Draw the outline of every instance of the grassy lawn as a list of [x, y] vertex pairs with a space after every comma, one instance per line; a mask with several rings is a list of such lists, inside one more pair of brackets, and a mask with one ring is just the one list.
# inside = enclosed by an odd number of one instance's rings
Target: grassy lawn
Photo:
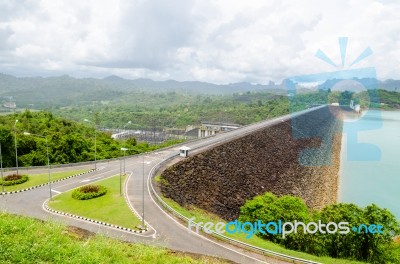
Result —
[[[106, 187], [108, 191], [105, 195], [88, 200], [79, 200], [72, 198], [72, 194], [73, 190], [63, 193], [54, 197], [52, 202], [51, 200], [48, 205], [53, 209], [89, 218], [132, 229], [138, 229], [135, 227], [141, 223], [137, 217], [135, 216], [126, 203], [124, 196], [120, 196], [119, 185], [119, 175], [117, 175], [95, 183]], [[123, 182], [126, 177], [123, 177]]]
[[[352, 260], [338, 259], [327, 257], [319, 257], [309, 254], [292, 250], [287, 249], [279, 245], [266, 240], [264, 240], [256, 236], [255, 235], [248, 239], [246, 238], [246, 234], [239, 234], [237, 233], [233, 234], [229, 234], [225, 232], [224, 235], [233, 239], [262, 248], [287, 255], [293, 256], [299, 258], [310, 260], [322, 263], [331, 264], [365, 264], [365, 262], [353, 261]], [[211, 213], [205, 211], [198, 208], [184, 208], [174, 201], [168, 198], [162, 197], [163, 200], [170, 206], [178, 212], [185, 216], [189, 218], [195, 217], [195, 222], [211, 222], [215, 223], [220, 222], [226, 222], [217, 216]], [[160, 182], [160, 177], [155, 180]], [[195, 232], [195, 226], [191, 229]]]
[[166, 263], [207, 264], [215, 264], [226, 263], [225, 261], [214, 258], [203, 256], [193, 258], [192, 256], [178, 252], [173, 252], [163, 248], [122, 242], [117, 240], [94, 234], [78, 228], [64, 226], [53, 222], [43, 222], [35, 219], [0, 213], [0, 263], [10, 264], [15, 263], [85, 263], [118, 264], [133, 263], [142, 264], [149, 263], [162, 264]]
[[[36, 174], [28, 175], [29, 179], [29, 180], [21, 184], [9, 186], [4, 186], [4, 190], [7, 191], [13, 191], [25, 189], [31, 187], [45, 183], [48, 183], [48, 173], [44, 173], [40, 174]], [[51, 179], [52, 181], [60, 179], [80, 173], [86, 172], [89, 170], [87, 169], [82, 169], [78, 170], [74, 170], [63, 172], [61, 172], [51, 173]], [[7, 173], [4, 173], [4, 177], [8, 175]], [[1, 184], [0, 187], [1, 189]]]

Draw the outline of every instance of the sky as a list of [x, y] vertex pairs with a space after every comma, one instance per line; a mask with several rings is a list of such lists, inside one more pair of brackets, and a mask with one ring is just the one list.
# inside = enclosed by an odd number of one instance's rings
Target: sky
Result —
[[[338, 0], [334, 1], [306, 0], [270, 0], [266, 1], [256, 0], [116, 0], [112, 1], [98, 0], [0, 0], [0, 72], [17, 76], [51, 76], [68, 75], [80, 78], [90, 77], [99, 78], [115, 75], [130, 79], [147, 78], [155, 80], [202, 81], [220, 84], [246, 82], [266, 84], [270, 81], [280, 82], [287, 77], [366, 67], [375, 67], [379, 79], [400, 79], [400, 0]], [[338, 37], [348, 37], [347, 50], [344, 66], [342, 66]], [[369, 46], [373, 54], [355, 65], [349, 66]], [[333, 66], [314, 56], [318, 50], [323, 51], [337, 66]]]

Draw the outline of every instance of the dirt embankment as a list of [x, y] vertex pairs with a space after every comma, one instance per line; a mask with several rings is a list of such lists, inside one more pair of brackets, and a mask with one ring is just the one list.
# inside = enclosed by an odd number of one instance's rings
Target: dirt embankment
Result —
[[259, 130], [251, 134], [205, 151], [194, 156], [181, 161], [168, 168], [162, 174], [163, 182], [161, 189], [163, 195], [174, 200], [183, 206], [193, 205], [216, 214], [227, 220], [232, 220], [238, 217], [240, 207], [249, 199], [268, 191], [278, 195], [292, 194], [301, 197], [310, 208], [319, 208], [337, 201], [338, 178], [340, 157], [342, 121], [336, 119], [329, 107], [320, 109], [274, 126]]

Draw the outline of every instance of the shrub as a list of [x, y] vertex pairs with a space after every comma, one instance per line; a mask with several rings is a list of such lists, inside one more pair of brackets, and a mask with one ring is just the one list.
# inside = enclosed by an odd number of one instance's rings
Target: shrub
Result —
[[8, 186], [20, 184], [25, 182], [28, 181], [29, 177], [27, 175], [11, 174], [13, 175], [9, 175], [5, 176], [3, 181], [0, 181], [4, 186]]
[[316, 255], [338, 258], [355, 259], [365, 261], [369, 263], [400, 263], [400, 246], [394, 242], [394, 238], [400, 234], [400, 224], [394, 215], [386, 209], [382, 209], [373, 204], [363, 208], [353, 204], [339, 203], [326, 206], [320, 211], [316, 211], [310, 212], [305, 204], [300, 198], [286, 195], [285, 196], [277, 197], [271, 193], [265, 193], [247, 201], [240, 209], [239, 221], [244, 222], [256, 222], [260, 220], [265, 223], [277, 221], [278, 219], [284, 222], [292, 222], [296, 220], [305, 223], [312, 221], [316, 224], [319, 220], [323, 223], [335, 222], [333, 223], [347, 222], [349, 227], [358, 227], [362, 225], [378, 224], [384, 227], [382, 235], [364, 231], [360, 232], [352, 232], [344, 233], [336, 232], [332, 233], [326, 232], [325, 233], [317, 232], [314, 234], [309, 233], [305, 234], [301, 231], [288, 235], [283, 239], [280, 235], [276, 235], [258, 233], [257, 235], [263, 238], [282, 245], [287, 248], [297, 250]]
[[86, 200], [98, 197], [106, 194], [108, 192], [107, 191], [106, 187], [99, 185], [86, 185], [74, 190], [72, 193], [72, 197], [79, 200]]

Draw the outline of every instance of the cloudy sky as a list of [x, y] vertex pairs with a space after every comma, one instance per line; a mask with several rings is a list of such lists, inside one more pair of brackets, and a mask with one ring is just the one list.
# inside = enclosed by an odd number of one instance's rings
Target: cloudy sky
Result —
[[256, 83], [266, 83], [270, 80], [280, 82], [284, 77], [339, 70], [314, 56], [320, 48], [342, 70], [338, 37], [349, 37], [344, 70], [367, 47], [372, 48], [373, 54], [353, 67], [375, 67], [379, 79], [400, 78], [400, 0], [339, 0], [335, 1], [305, 0], [300, 1], [284, 0], [197, 0], [51, 0], [0, 0], [0, 72], [20, 76], [54, 76], [66, 74], [77, 77], [94, 77], [99, 78], [114, 74], [127, 78], [150, 78], [156, 80], [174, 79], [179, 81], [194, 80], [218, 83], [228, 83], [246, 81]]

